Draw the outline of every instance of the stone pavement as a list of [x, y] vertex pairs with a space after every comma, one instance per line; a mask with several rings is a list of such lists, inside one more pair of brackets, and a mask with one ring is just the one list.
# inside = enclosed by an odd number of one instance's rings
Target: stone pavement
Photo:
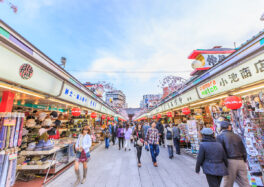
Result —
[[[195, 160], [192, 158], [186, 155], [175, 156], [171, 161], [168, 157], [166, 148], [160, 147], [160, 154], [158, 158], [158, 168], [153, 167], [151, 160], [150, 153], [144, 150], [142, 154], [142, 168], [137, 168], [136, 151], [133, 146], [131, 151], [125, 151], [123, 150], [119, 151], [117, 146], [110, 146], [109, 150], [104, 149], [103, 145], [102, 145], [91, 153], [91, 159], [88, 164], [88, 177], [85, 184], [78, 186], [89, 187], [204, 187], [208, 186], [205, 177], [201, 172], [199, 175], [194, 172], [195, 164]], [[72, 187], [75, 180], [76, 179], [73, 167], [67, 171], [56, 179], [51, 183], [46, 186], [50, 187]], [[83, 171], [81, 167], [79, 171]]]

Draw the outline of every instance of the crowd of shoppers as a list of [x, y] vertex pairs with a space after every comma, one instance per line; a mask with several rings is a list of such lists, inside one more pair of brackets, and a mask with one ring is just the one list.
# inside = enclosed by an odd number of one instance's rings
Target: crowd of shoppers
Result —
[[[216, 138], [211, 128], [203, 128], [201, 131], [202, 138], [199, 150], [195, 169], [196, 173], [200, 173], [200, 166], [202, 168], [207, 180], [209, 187], [220, 187], [223, 180], [223, 187], [232, 187], [235, 181], [239, 186], [250, 187], [247, 176], [247, 168], [246, 163], [247, 159], [247, 155], [245, 147], [240, 136], [232, 132], [232, 126], [229, 121], [225, 120], [220, 122], [221, 132]], [[143, 146], [148, 151], [150, 151], [150, 156], [155, 167], [158, 167], [157, 158], [159, 154], [160, 150], [159, 146], [166, 146], [168, 150], [168, 155], [171, 160], [174, 156], [174, 146], [176, 154], [180, 155], [180, 143], [181, 131], [177, 124], [170, 123], [163, 125], [159, 120], [158, 122], [144, 123], [117, 123], [115, 122], [110, 125], [103, 126], [102, 130], [103, 132], [105, 143], [105, 148], [108, 149], [110, 145], [110, 139], [115, 146], [117, 137], [118, 141], [118, 146], [119, 150], [126, 150], [131, 151], [131, 142], [133, 142], [136, 151], [138, 167], [142, 166], [141, 158]], [[75, 171], [77, 178], [75, 185], [76, 186], [80, 183], [85, 183], [87, 172], [87, 162], [90, 157], [89, 149], [91, 145], [90, 129], [88, 127], [84, 127], [81, 134], [79, 135], [75, 146], [76, 152]], [[83, 165], [83, 177], [81, 181], [79, 166], [81, 162]]]

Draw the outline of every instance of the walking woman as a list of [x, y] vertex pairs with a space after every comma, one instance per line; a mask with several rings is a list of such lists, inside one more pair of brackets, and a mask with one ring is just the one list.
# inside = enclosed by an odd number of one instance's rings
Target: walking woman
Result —
[[[77, 186], [80, 182], [83, 184], [84, 184], [86, 179], [87, 173], [87, 164], [88, 160], [90, 157], [90, 148], [92, 144], [90, 133], [90, 130], [88, 126], [85, 126], [82, 130], [81, 134], [79, 134], [77, 141], [75, 145], [76, 153], [75, 167], [75, 171], [77, 178], [76, 182], [75, 182], [74, 186]], [[83, 163], [83, 178], [81, 182], [79, 167], [80, 163]]]
[[200, 173], [200, 166], [202, 166], [204, 174], [206, 175], [207, 181], [209, 185], [209, 187], [220, 187], [221, 181], [223, 177], [227, 175], [227, 166], [228, 164], [226, 155], [223, 146], [218, 141], [217, 143], [215, 137], [214, 139], [213, 130], [210, 128], [203, 128], [201, 132], [203, 137], [202, 141], [200, 145], [196, 166], [196, 173]]
[[137, 152], [138, 163], [138, 167], [141, 167], [141, 160], [142, 148], [144, 144], [144, 138], [145, 140], [144, 131], [142, 127], [142, 124], [138, 124], [135, 129], [133, 133], [133, 135], [134, 139]]
[[125, 152], [128, 148], [129, 152], [131, 149], [131, 143], [130, 139], [131, 139], [132, 130], [129, 126], [129, 124], [126, 124], [126, 128], [124, 129], [125, 139]]
[[122, 149], [124, 146], [124, 129], [122, 125], [120, 124], [119, 123], [117, 131], [117, 135], [119, 143], [119, 150], [121, 150], [121, 143], [122, 145]]

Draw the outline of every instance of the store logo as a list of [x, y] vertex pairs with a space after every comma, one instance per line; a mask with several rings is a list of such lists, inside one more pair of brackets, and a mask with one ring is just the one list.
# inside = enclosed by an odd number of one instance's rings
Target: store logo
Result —
[[21, 65], [19, 70], [19, 74], [21, 77], [23, 79], [27, 80], [31, 78], [33, 74], [33, 69], [31, 65], [29, 64], [25, 64]]

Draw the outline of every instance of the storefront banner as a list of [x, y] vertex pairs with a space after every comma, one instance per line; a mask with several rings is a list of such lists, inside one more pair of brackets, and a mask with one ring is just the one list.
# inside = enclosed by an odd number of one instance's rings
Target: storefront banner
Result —
[[196, 88], [201, 98], [205, 98], [214, 95], [243, 86], [248, 85], [261, 80], [264, 80], [264, 54], [262, 54], [228, 71], [205, 83], [201, 84], [198, 86]]
[[101, 104], [92, 99], [87, 95], [66, 83], [65, 82], [64, 87], [62, 93], [62, 95], [58, 97], [60, 98], [73, 103], [89, 108], [95, 110], [100, 111], [101, 109]]
[[225, 57], [229, 55], [230, 54], [202, 54], [202, 55], [204, 59], [204, 63], [205, 63], [203, 67], [211, 67], [217, 64], [222, 61]]
[[41, 67], [25, 59], [18, 55], [1, 45], [0, 46], [0, 66], [1, 64], [0, 73], [0, 78], [3, 80], [7, 80], [7, 81], [15, 83], [27, 88], [45, 93], [54, 96], [59, 95], [62, 84], [62, 80], [58, 79], [54, 76], [46, 71]]

